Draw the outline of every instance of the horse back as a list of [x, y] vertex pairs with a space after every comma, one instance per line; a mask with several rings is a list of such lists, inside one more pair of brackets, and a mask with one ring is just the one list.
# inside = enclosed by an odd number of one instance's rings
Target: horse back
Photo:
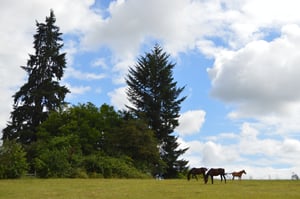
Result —
[[225, 175], [225, 169], [223, 168], [211, 168], [207, 173], [207, 175], [214, 175], [212, 176], [221, 175]]

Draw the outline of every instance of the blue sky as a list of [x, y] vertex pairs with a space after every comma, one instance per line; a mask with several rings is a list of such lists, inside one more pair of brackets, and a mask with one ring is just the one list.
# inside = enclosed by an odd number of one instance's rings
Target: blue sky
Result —
[[52, 7], [57, 18], [57, 24], [62, 30], [64, 42], [64, 50], [67, 54], [67, 67], [62, 83], [72, 91], [65, 99], [73, 104], [91, 102], [98, 106], [104, 103], [109, 104], [120, 110], [128, 103], [125, 93], [126, 85], [124, 80], [129, 66], [133, 66], [138, 57], [151, 50], [157, 42], [170, 56], [170, 61], [176, 63], [173, 73], [177, 85], [186, 87], [183, 93], [187, 98], [182, 104], [180, 125], [175, 132], [182, 147], [190, 148], [183, 158], [190, 160], [190, 166], [223, 167], [229, 172], [245, 169], [247, 173], [246, 178], [273, 179], [290, 178], [293, 172], [300, 174], [300, 162], [298, 158], [300, 151], [300, 92], [298, 92], [300, 83], [300, 25], [299, 2], [295, 0], [276, 1], [260, 0], [212, 0], [208, 1], [196, 0], [120, 0], [114, 1], [98, 0], [28, 0], [21, 2], [15, 0], [3, 0], [0, 10], [0, 24], [2, 28], [0, 32], [0, 90], [2, 94], [0, 101], [0, 129], [4, 128], [9, 118], [13, 100], [11, 97], [26, 80], [25, 74], [19, 66], [26, 64], [28, 54], [33, 52], [32, 44], [35, 31], [35, 19], [42, 23]]

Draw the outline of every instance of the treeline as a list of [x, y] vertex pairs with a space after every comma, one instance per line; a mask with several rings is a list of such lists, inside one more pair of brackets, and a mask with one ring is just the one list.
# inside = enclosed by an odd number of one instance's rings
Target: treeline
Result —
[[157, 148], [157, 143], [153, 132], [147, 127], [146, 123], [132, 117], [129, 113], [123, 112], [116, 112], [113, 107], [105, 104], [98, 108], [91, 103], [87, 103], [67, 108], [63, 111], [50, 113], [49, 118], [39, 126], [36, 133], [37, 140], [34, 144], [27, 146], [26, 151], [30, 152], [29, 163], [27, 163], [25, 151], [16, 143], [12, 141], [4, 144], [1, 148], [0, 159], [2, 167], [0, 169], [0, 178], [7, 178], [18, 177], [24, 172], [30, 172], [39, 177], [103, 177], [107, 178], [114, 177], [139, 178], [152, 177], [158, 170], [157, 165], [161, 165]]
[[172, 75], [172, 69], [176, 65], [168, 61], [169, 56], [157, 44], [151, 52], [140, 57], [135, 65], [130, 68], [126, 80], [128, 86], [127, 95], [133, 106], [127, 105], [127, 110], [117, 111], [111, 106], [103, 104], [100, 108], [91, 103], [70, 106], [64, 99], [66, 94], [70, 92], [66, 87], [59, 84], [66, 67], [65, 53], [60, 53], [63, 43], [59, 29], [55, 24], [56, 20], [52, 9], [44, 24], [37, 22], [37, 32], [34, 36], [34, 44], [35, 54], [30, 55], [26, 66], [21, 67], [27, 72], [28, 78], [27, 82], [15, 93], [13, 109], [11, 113], [11, 120], [2, 132], [2, 138], [3, 144], [0, 148], [0, 178], [17, 178], [26, 173], [45, 178], [52, 177], [98, 177], [143, 178], [161, 175], [166, 178], [178, 178], [186, 169], [188, 161], [178, 159], [187, 149], [179, 149], [177, 138], [173, 133], [174, 129], [179, 125], [178, 120], [181, 103], [186, 97], [179, 97], [184, 88], [177, 87]]

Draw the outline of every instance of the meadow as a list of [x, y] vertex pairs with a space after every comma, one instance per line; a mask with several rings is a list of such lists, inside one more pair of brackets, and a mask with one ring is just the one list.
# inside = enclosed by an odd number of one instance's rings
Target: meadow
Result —
[[228, 180], [226, 185], [218, 180], [215, 180], [214, 184], [204, 184], [202, 180], [197, 181], [177, 180], [155, 180], [149, 179], [145, 180], [139, 179], [20, 179], [16, 180], [0, 180], [0, 198], [11, 199], [41, 199], [83, 199], [87, 198], [104, 199], [152, 199], [169, 198], [173, 199], [187, 198], [191, 199], [202, 198], [231, 198], [229, 199], [240, 198], [246, 199], [261, 198], [265, 199], [272, 198], [300, 198], [300, 181], [282, 180], [247, 180], [237, 181]]

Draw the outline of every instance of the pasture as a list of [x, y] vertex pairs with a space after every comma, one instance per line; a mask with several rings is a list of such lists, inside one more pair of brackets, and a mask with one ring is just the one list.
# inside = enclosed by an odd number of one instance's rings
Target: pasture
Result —
[[132, 179], [21, 179], [17, 180], [0, 180], [0, 198], [11, 199], [41, 199], [39, 198], [48, 199], [83, 199], [87, 198], [108, 199], [122, 199], [126, 198], [133, 199], [152, 199], [169, 198], [173, 199], [187, 198], [191, 199], [206, 198], [244, 198], [261, 198], [265, 199], [272, 198], [300, 198], [300, 181], [282, 180], [245, 180], [239, 181], [228, 180], [226, 185], [219, 180], [215, 180], [213, 185], [212, 183], [204, 184], [202, 179], [189, 181], [185, 180], [155, 180], [150, 179], [146, 180]]

